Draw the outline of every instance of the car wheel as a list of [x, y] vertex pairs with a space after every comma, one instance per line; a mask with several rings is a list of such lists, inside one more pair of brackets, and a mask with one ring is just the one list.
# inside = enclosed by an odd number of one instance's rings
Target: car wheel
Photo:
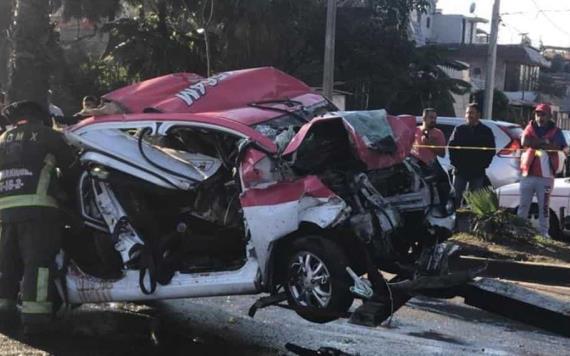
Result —
[[308, 236], [293, 241], [287, 261], [287, 278], [285, 286], [289, 305], [302, 317], [307, 320], [318, 323], [325, 323], [339, 318], [342, 314], [346, 313], [352, 304], [354, 298], [349, 289], [353, 282], [345, 268], [349, 265], [347, 256], [337, 244], [318, 236]]
[[[549, 233], [550, 237], [556, 240], [564, 240], [564, 236], [560, 227], [560, 223], [555, 213], [552, 209], [549, 209]], [[538, 211], [538, 206], [536, 203], [532, 203], [529, 214], [529, 218], [532, 224], [535, 228], [539, 228]]]

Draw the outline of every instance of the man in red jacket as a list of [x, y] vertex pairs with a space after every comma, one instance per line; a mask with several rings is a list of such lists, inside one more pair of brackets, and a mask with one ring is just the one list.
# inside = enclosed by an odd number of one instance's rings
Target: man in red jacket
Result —
[[535, 119], [529, 122], [522, 135], [522, 145], [525, 150], [521, 158], [521, 168], [522, 176], [520, 184], [520, 202], [518, 210], [518, 215], [523, 218], [527, 218], [528, 216], [533, 197], [536, 193], [538, 203], [539, 223], [539, 232], [544, 236], [549, 237], [549, 199], [554, 183], [554, 179], [559, 163], [557, 150], [567, 149], [567, 145], [562, 133], [554, 122], [550, 120], [552, 110], [548, 104], [539, 104], [535, 110]]

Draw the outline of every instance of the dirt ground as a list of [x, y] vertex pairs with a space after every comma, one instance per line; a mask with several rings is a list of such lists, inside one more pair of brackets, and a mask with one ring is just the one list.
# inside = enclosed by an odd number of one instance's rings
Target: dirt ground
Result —
[[457, 233], [450, 240], [462, 247], [462, 255], [465, 255], [498, 259], [518, 261], [559, 264], [570, 264], [570, 246], [568, 243], [542, 238], [534, 238], [525, 243], [514, 240], [503, 240], [499, 242], [484, 241], [473, 235], [466, 233]]

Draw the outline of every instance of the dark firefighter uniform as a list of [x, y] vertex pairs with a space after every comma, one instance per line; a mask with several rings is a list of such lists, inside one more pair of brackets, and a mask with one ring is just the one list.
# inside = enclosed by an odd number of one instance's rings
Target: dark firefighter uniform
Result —
[[51, 321], [55, 288], [53, 282], [55, 257], [61, 246], [63, 224], [58, 207], [62, 196], [58, 174], [65, 171], [72, 163], [74, 158], [71, 149], [65, 142], [62, 134], [44, 125], [48, 114], [38, 105], [32, 102], [17, 102], [4, 109], [3, 113], [15, 127], [0, 136], [0, 310], [7, 314], [15, 312], [15, 305], [22, 279], [22, 298], [21, 319], [25, 328], [27, 324], [36, 325]]

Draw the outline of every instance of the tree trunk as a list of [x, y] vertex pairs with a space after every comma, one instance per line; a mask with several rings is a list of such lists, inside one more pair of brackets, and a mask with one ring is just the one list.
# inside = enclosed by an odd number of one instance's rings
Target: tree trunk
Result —
[[10, 50], [10, 40], [8, 36], [10, 25], [12, 21], [13, 9], [13, 0], [7, 1], [0, 1], [0, 89], [5, 90], [8, 82], [8, 65]]
[[25, 100], [31, 100], [47, 107], [47, 92], [49, 88], [50, 58], [49, 48], [52, 32], [49, 21], [49, 1], [43, 0], [17, 0], [15, 12], [15, 17], [12, 54], [10, 66], [10, 84], [8, 94], [10, 101]]

